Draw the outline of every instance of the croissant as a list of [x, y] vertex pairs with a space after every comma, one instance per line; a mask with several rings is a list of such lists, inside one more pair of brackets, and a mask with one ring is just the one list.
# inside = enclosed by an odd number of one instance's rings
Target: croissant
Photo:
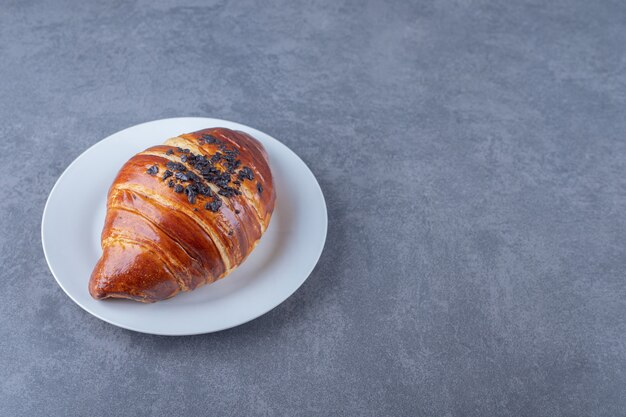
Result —
[[246, 133], [223, 128], [210, 128], [168, 139], [164, 144], [149, 148], [135, 155], [121, 168], [108, 193], [106, 218], [101, 237], [102, 255], [95, 266], [89, 282], [89, 292], [94, 299], [125, 298], [148, 303], [170, 298], [182, 291], [190, 291], [200, 286], [214, 282], [225, 276], [242, 263], [255, 247], [269, 224], [276, 198], [266, 151], [258, 141]]

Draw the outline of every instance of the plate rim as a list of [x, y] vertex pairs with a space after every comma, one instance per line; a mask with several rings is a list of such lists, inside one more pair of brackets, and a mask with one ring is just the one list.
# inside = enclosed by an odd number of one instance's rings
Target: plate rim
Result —
[[[317, 178], [305, 161], [286, 145], [271, 135], [242, 123], [217, 118], [198, 116], [183, 116], [151, 120], [133, 125], [117, 131], [101, 139], [83, 151], [65, 168], [48, 193], [42, 215], [40, 230], [42, 248], [48, 269], [65, 294], [79, 307], [91, 315], [114, 326], [141, 333], [163, 336], [189, 336], [214, 333], [243, 325], [266, 314], [280, 305], [293, 295], [307, 280], [318, 264], [325, 247], [328, 230], [328, 210], [322, 189]], [[184, 332], [176, 333], [168, 332], [150, 331], [110, 319], [92, 310], [74, 297], [57, 276], [51, 263], [46, 248], [46, 240], [45, 225], [51, 197], [59, 185], [74, 165], [89, 152], [100, 146], [111, 137], [133, 128], [148, 124], [169, 121], [183, 121], [187, 119], [203, 119], [215, 123], [223, 122], [240, 126], [249, 130], [258, 132], [270, 138], [298, 159], [308, 170], [315, 181], [315, 192], [318, 196], [323, 207], [323, 239], [321, 239], [315, 260], [304, 274], [305, 278], [287, 295], [283, 298], [279, 296], [277, 303], [271, 303], [269, 308], [262, 311], [234, 324], [230, 324], [210, 330], [206, 330], [194, 332]]]

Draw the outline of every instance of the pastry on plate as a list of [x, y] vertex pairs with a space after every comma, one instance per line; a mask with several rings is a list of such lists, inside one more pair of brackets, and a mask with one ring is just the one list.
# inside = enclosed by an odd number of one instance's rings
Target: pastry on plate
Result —
[[168, 139], [164, 144], [149, 148], [135, 155], [121, 168], [108, 193], [106, 217], [101, 239], [103, 253], [93, 271], [89, 284], [89, 293], [96, 299], [125, 298], [143, 302], [154, 302], [172, 297], [182, 291], [189, 291], [224, 277], [243, 262], [252, 251], [267, 228], [275, 205], [275, 193], [266, 151], [256, 139], [245, 133], [224, 128], [210, 128]]

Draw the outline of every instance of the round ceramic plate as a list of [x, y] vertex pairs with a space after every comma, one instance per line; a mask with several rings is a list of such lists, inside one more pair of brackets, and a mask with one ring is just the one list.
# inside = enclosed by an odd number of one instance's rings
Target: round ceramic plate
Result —
[[[42, 227], [42, 243], [47, 262], [58, 283], [70, 298], [89, 313], [114, 325], [140, 332], [164, 335], [188, 335], [213, 332], [237, 326], [260, 316], [280, 304], [299, 288], [314, 268], [322, 252], [327, 232], [327, 213], [323, 194], [313, 174], [299, 157], [279, 141], [264, 133], [241, 124], [211, 118], [174, 118], [154, 121], [134, 126], [109, 136], [84, 152], [63, 173], [51, 191], [43, 214]], [[259, 140], [268, 152], [277, 195], [276, 206], [269, 226], [260, 242], [245, 262], [225, 278], [217, 282], [157, 303], [145, 304], [127, 300], [94, 300], [88, 292], [88, 283], [93, 267], [101, 254], [100, 237], [105, 218], [107, 192], [121, 166], [135, 154], [168, 138], [210, 127], [224, 127], [247, 132]]]

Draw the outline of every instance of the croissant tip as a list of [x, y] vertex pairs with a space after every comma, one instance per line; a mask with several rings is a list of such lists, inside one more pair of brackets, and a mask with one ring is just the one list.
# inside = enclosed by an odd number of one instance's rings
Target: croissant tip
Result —
[[151, 299], [146, 297], [135, 296], [125, 293], [117, 293], [109, 292], [103, 289], [98, 287], [94, 288], [90, 284], [89, 289], [90, 294], [95, 300], [118, 299], [126, 299], [140, 302], [145, 303], [153, 303], [158, 300]]
[[101, 300], [109, 297], [108, 293], [103, 289], [97, 285], [97, 283], [92, 280], [89, 284], [89, 292], [92, 297], [93, 298], [97, 300]]

